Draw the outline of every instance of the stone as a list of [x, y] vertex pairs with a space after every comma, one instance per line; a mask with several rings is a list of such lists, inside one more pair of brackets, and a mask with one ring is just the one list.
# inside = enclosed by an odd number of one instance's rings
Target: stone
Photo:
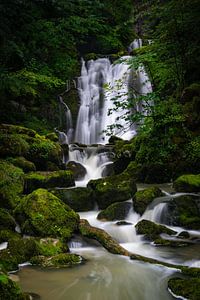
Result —
[[97, 217], [97, 219], [105, 221], [108, 221], [121, 220], [126, 218], [129, 212], [132, 205], [130, 202], [118, 202], [112, 204], [105, 209], [100, 212]]
[[179, 177], [174, 181], [173, 185], [174, 189], [178, 192], [200, 192], [200, 174], [196, 175], [191, 174], [187, 175], [183, 175]]

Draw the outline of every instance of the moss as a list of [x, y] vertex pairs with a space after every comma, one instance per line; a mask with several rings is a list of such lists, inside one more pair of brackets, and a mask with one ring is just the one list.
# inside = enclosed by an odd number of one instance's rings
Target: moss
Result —
[[38, 172], [30, 173], [25, 176], [25, 186], [24, 191], [25, 193], [29, 193], [39, 188], [43, 188], [64, 187], [68, 187], [73, 186], [76, 184], [75, 183], [72, 172], [67, 170], [58, 170], [60, 171], [48, 172]]
[[14, 218], [4, 209], [1, 209], [0, 207], [0, 230], [5, 229], [7, 229], [14, 230], [16, 225]]
[[77, 229], [79, 217], [74, 211], [55, 196], [46, 190], [42, 189], [38, 189], [25, 197], [17, 207], [15, 211], [15, 215], [22, 227], [23, 232], [29, 234], [35, 233], [41, 236], [60, 237], [67, 239], [69, 239], [74, 231]]
[[162, 225], [157, 224], [148, 220], [142, 220], [138, 222], [135, 227], [136, 229], [137, 234], [141, 234], [144, 235], [144, 238], [149, 240], [152, 241], [157, 240], [155, 239], [160, 238], [160, 234], [163, 233], [165, 233], [169, 235], [173, 235], [177, 233], [176, 232]]
[[73, 210], [81, 212], [82, 211], [88, 211], [93, 209], [95, 204], [93, 198], [92, 194], [92, 190], [88, 188], [82, 187], [76, 187], [78, 188], [66, 189], [57, 189], [52, 191], [52, 193], [62, 200], [65, 203], [70, 206]]
[[102, 220], [111, 221], [118, 220], [122, 220], [126, 218], [128, 214], [131, 207], [131, 203], [129, 202], [117, 202], [119, 203], [114, 203], [109, 206], [104, 210], [99, 213], [97, 217], [97, 219]]
[[20, 126], [9, 124], [0, 124], [0, 132], [7, 134], [19, 134], [26, 135], [31, 137], [35, 137], [36, 133], [36, 131], [32, 130], [32, 129]]
[[95, 227], [90, 226], [89, 222], [86, 220], [82, 220], [84, 219], [80, 220], [79, 229], [81, 234], [85, 237], [97, 240], [100, 244], [110, 252], [114, 254], [119, 254], [127, 256], [131, 254], [130, 253], [122, 247], [107, 233], [103, 230]]
[[137, 189], [136, 190], [136, 185], [134, 181], [125, 174], [121, 174], [119, 175], [115, 175], [95, 180], [91, 180], [88, 184], [88, 187], [92, 189], [94, 198], [96, 201], [100, 209], [104, 209], [110, 205], [111, 204], [117, 202], [125, 201], [131, 198], [135, 193]]
[[9, 208], [14, 208], [18, 200], [18, 196], [22, 193], [24, 184], [24, 174], [22, 170], [16, 167], [9, 163], [2, 160], [0, 160], [0, 206], [2, 207]]
[[22, 135], [18, 134], [2, 134], [0, 131], [0, 156], [2, 157], [6, 157], [10, 156], [14, 157], [19, 156], [25, 156], [29, 149], [29, 145], [23, 137]]
[[200, 278], [191, 278], [187, 279], [179, 278], [171, 278], [168, 282], [168, 288], [177, 296], [181, 296], [187, 299], [194, 300], [199, 300], [200, 298]]
[[161, 238], [156, 238], [154, 241], [154, 245], [159, 246], [175, 247], [184, 247], [190, 245], [192, 244], [189, 242], [187, 242], [179, 240], [169, 240]]
[[183, 175], [179, 177], [174, 181], [173, 185], [174, 189], [178, 192], [200, 192], [200, 174], [196, 175], [192, 175], [192, 174], [190, 175]]
[[62, 241], [58, 239], [48, 238], [44, 238], [42, 239], [36, 240], [37, 250], [38, 254], [44, 256], [51, 256], [59, 254], [64, 252], [68, 252], [69, 250], [67, 244], [62, 242]]
[[185, 195], [174, 198], [168, 202], [167, 211], [166, 215], [165, 216], [167, 221], [170, 225], [179, 226], [190, 229], [200, 229], [200, 201], [199, 197], [190, 195]]
[[19, 233], [11, 231], [12, 230], [1, 230], [0, 233], [0, 243], [7, 242], [11, 239], [16, 239], [21, 237]]
[[51, 132], [51, 133], [46, 134], [46, 138], [54, 142], [58, 142], [58, 137], [56, 133], [55, 132]]
[[0, 273], [0, 299], [5, 300], [28, 300], [28, 297], [23, 294], [19, 286], [14, 282], [6, 275], [2, 273]]
[[48, 257], [42, 256], [38, 256], [34, 257], [31, 259], [31, 263], [34, 265], [38, 265], [46, 268], [47, 267], [55, 268], [66, 267], [71, 267], [75, 265], [79, 264], [83, 261], [82, 260], [81, 256], [75, 254], [67, 253], [62, 253], [60, 254]]
[[7, 161], [11, 163], [15, 166], [21, 168], [25, 173], [29, 172], [36, 171], [36, 168], [33, 162], [27, 160], [23, 157], [17, 157], [15, 158], [7, 158]]
[[162, 191], [157, 187], [151, 187], [146, 189], [145, 189], [141, 191], [136, 192], [133, 199], [133, 206], [136, 212], [142, 215], [145, 211], [147, 207], [155, 198], [160, 197], [163, 195]]

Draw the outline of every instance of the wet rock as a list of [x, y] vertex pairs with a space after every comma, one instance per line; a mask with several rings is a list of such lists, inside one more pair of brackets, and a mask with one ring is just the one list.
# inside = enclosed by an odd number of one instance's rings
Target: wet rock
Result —
[[0, 230], [0, 243], [7, 242], [11, 239], [16, 239], [21, 237], [21, 235], [19, 233], [11, 231], [12, 230], [7, 230], [8, 229], [4, 230]]
[[11, 209], [15, 207], [19, 199], [19, 197], [22, 193], [23, 192], [24, 180], [24, 174], [22, 170], [20, 168], [16, 167], [10, 163], [2, 160], [0, 160], [0, 207]]
[[115, 223], [117, 224], [115, 225], [121, 226], [130, 225], [134, 225], [132, 223], [125, 221], [119, 221]]
[[183, 231], [178, 234], [178, 238], [189, 239], [190, 238], [190, 234], [186, 231]]
[[160, 237], [160, 234], [164, 233], [169, 235], [173, 235], [177, 233], [176, 232], [162, 225], [160, 225], [148, 220], [142, 220], [138, 222], [135, 227], [136, 229], [136, 233], [144, 235], [144, 238], [148, 240], [153, 241]]
[[23, 233], [34, 235], [38, 235], [44, 237], [61, 237], [65, 239], [69, 239], [78, 226], [79, 217], [70, 207], [65, 204], [58, 198], [51, 193], [44, 189], [39, 189], [24, 197], [15, 210], [15, 214], [16, 218], [21, 226]]
[[0, 230], [6, 229], [13, 230], [14, 232], [16, 225], [16, 223], [14, 219], [9, 213], [8, 211], [2, 208], [0, 208]]
[[171, 278], [168, 282], [168, 287], [175, 297], [184, 297], [184, 299], [199, 300], [200, 298], [200, 278], [191, 278], [187, 279], [183, 278]]
[[200, 192], [200, 174], [196, 175], [183, 175], [179, 177], [174, 181], [173, 185], [174, 189], [178, 192]]
[[151, 187], [146, 189], [145, 189], [141, 191], [136, 192], [136, 193], [133, 198], [133, 204], [134, 210], [138, 213], [142, 215], [145, 211], [147, 207], [155, 198], [160, 197], [163, 195], [162, 191], [157, 187]]
[[84, 211], [88, 211], [94, 209], [94, 207], [95, 203], [93, 197], [93, 193], [91, 189], [84, 187], [78, 187], [76, 188], [60, 189], [56, 189], [51, 191], [53, 194], [59, 198], [65, 203], [71, 207], [74, 211], [79, 212]]
[[14, 158], [7, 158], [7, 161], [11, 163], [15, 166], [20, 168], [26, 173], [36, 171], [36, 168], [33, 162], [29, 161], [23, 157], [18, 157]]
[[200, 197], [191, 195], [184, 195], [172, 199], [168, 202], [167, 209], [165, 216], [168, 225], [169, 224], [170, 225], [183, 227], [187, 229], [192, 229], [196, 230], [200, 229]]
[[24, 193], [30, 193], [35, 190], [39, 188], [44, 188], [63, 187], [67, 187], [74, 186], [75, 184], [74, 178], [72, 172], [68, 170], [59, 170], [61, 171], [47, 172], [36, 172], [30, 173], [25, 176]]
[[87, 186], [93, 190], [93, 196], [98, 205], [100, 209], [104, 209], [113, 203], [125, 201], [131, 198], [135, 193], [137, 189], [135, 183], [129, 176], [122, 174], [119, 175], [114, 175], [112, 176], [90, 181]]
[[127, 216], [131, 207], [132, 206], [130, 202], [118, 202], [112, 204], [98, 214], [97, 219], [105, 221], [111, 221], [125, 219]]
[[79, 163], [74, 161], [70, 161], [69, 163], [68, 161], [66, 168], [67, 166], [67, 169], [71, 170], [73, 173], [75, 180], [80, 180], [84, 178], [87, 172], [84, 166]]
[[45, 268], [51, 268], [70, 267], [80, 264], [83, 260], [81, 256], [79, 255], [68, 253], [63, 253], [57, 255], [48, 257], [44, 256], [38, 256], [32, 257], [31, 262], [33, 265], [37, 265], [41, 266]]
[[100, 244], [110, 252], [114, 254], [119, 254], [127, 256], [131, 255], [130, 254], [127, 250], [122, 247], [107, 233], [103, 230], [95, 227], [90, 226], [89, 222], [87, 220], [81, 219], [79, 224], [79, 228], [81, 235], [88, 238], [97, 240]]

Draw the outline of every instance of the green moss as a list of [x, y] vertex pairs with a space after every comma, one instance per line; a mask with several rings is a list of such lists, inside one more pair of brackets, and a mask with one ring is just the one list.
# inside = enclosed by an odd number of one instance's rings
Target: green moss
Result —
[[144, 190], [136, 192], [133, 199], [133, 206], [136, 212], [142, 215], [145, 211], [147, 207], [155, 198], [160, 197], [163, 195], [162, 191], [157, 187], [151, 187]]
[[21, 225], [24, 233], [32, 234], [33, 232], [41, 236], [60, 237], [67, 239], [69, 239], [74, 231], [75, 231], [78, 225], [79, 216], [71, 209], [59, 199], [55, 196], [46, 190], [42, 189], [38, 189], [25, 197], [17, 207], [15, 211], [16, 217]]
[[7, 275], [0, 273], [0, 299], [5, 300], [23, 300], [28, 299], [22, 292], [19, 286], [14, 282], [10, 279], [9, 278]]
[[13, 156], [13, 157], [20, 156], [25, 156], [29, 149], [29, 145], [23, 137], [22, 135], [18, 134], [2, 134], [0, 131], [0, 156], [2, 157], [6, 157]]
[[35, 137], [36, 133], [35, 131], [29, 128], [24, 127], [10, 124], [0, 124], [0, 132], [7, 134], [19, 134], [26, 135], [31, 137]]
[[56, 133], [55, 132], [51, 132], [51, 133], [46, 134], [46, 138], [54, 142], [58, 142], [58, 137]]
[[165, 233], [169, 235], [173, 235], [177, 233], [176, 232], [162, 225], [157, 224], [148, 220], [144, 220], [144, 219], [137, 223], [135, 227], [136, 229], [137, 234], [141, 234], [145, 236], [143, 237], [148, 240], [153, 241], [159, 238], [161, 233]]
[[18, 200], [18, 196], [22, 193], [24, 184], [24, 174], [22, 170], [18, 168], [7, 162], [0, 160], [0, 206], [2, 207], [9, 208], [14, 208]]
[[30, 173], [25, 176], [25, 187], [24, 191], [25, 193], [29, 193], [39, 188], [43, 188], [64, 187], [68, 187], [73, 186], [76, 184], [75, 183], [72, 172], [67, 170], [58, 170], [60, 171], [48, 172], [38, 172]]
[[104, 210], [99, 213], [97, 217], [97, 219], [102, 220], [111, 221], [118, 220], [122, 220], [126, 218], [132, 205], [131, 204], [130, 202], [117, 202], [119, 203], [114, 203], [109, 206]]
[[184, 195], [172, 199], [172, 200], [168, 202], [168, 207], [167, 205], [168, 210], [166, 214], [166, 218], [167, 218], [169, 224], [176, 226], [179, 226], [190, 229], [200, 229], [200, 217], [199, 204], [200, 202], [198, 197], [196, 196], [188, 195]]
[[81, 256], [74, 254], [67, 253], [64, 253], [56, 255], [50, 257], [40, 256], [33, 257], [30, 262], [34, 265], [38, 265], [46, 268], [47, 267], [59, 268], [62, 267], [71, 267], [75, 265], [79, 264], [83, 261], [82, 260]]
[[74, 210], [78, 212], [84, 211], [88, 211], [93, 209], [95, 204], [93, 199], [92, 190], [88, 188], [82, 187], [76, 187], [78, 188], [66, 189], [58, 189], [51, 191], [51, 192], [59, 198], [65, 203], [68, 205]]
[[168, 287], [175, 295], [184, 297], [184, 298], [192, 300], [199, 300], [200, 298], [200, 278], [192, 278], [188, 279], [178, 278], [171, 278], [168, 283]]
[[19, 233], [11, 231], [12, 230], [1, 230], [0, 233], [0, 243], [4, 242], [8, 242], [11, 239], [16, 239], [21, 237]]
[[125, 201], [129, 199], [135, 194], [136, 190], [136, 185], [134, 181], [125, 174], [121, 174], [119, 175], [115, 175], [95, 180], [91, 180], [88, 184], [88, 187], [92, 189], [94, 198], [96, 201], [100, 209], [104, 209], [110, 205], [111, 204], [117, 202]]
[[200, 174], [196, 175], [195, 175], [189, 174], [191, 175], [183, 175], [179, 177], [174, 181], [173, 186], [177, 192], [200, 192]]
[[67, 244], [62, 242], [61, 240], [57, 239], [49, 238], [45, 238], [47, 239], [41, 239], [38, 241], [36, 241], [38, 254], [44, 256], [51, 256], [59, 254], [64, 252], [68, 252], [69, 250]]
[[7, 229], [14, 230], [16, 225], [14, 218], [4, 209], [1, 209], [0, 207], [0, 230], [5, 229]]
[[21, 168], [25, 173], [29, 172], [36, 171], [36, 168], [33, 162], [27, 160], [23, 157], [17, 157], [15, 158], [7, 158], [7, 161], [11, 163], [15, 166]]

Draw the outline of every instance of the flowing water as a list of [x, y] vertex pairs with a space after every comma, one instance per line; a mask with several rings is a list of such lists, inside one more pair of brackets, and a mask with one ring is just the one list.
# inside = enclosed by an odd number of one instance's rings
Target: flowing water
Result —
[[[178, 271], [161, 266], [133, 261], [126, 257], [110, 254], [97, 243], [82, 238], [77, 236], [69, 243], [70, 251], [79, 254], [86, 258], [86, 263], [73, 268], [53, 269], [47, 270], [30, 266], [21, 268], [18, 274], [23, 291], [36, 293], [40, 295], [42, 300], [166, 300], [174, 299], [167, 289], [167, 280]], [[108, 138], [102, 131], [110, 124], [120, 121], [122, 126], [126, 126], [122, 117], [127, 111], [114, 111], [112, 115], [108, 115], [108, 110], [114, 108], [112, 99], [120, 93], [122, 101], [128, 92], [129, 83], [133, 78], [128, 63], [129, 57], [124, 57], [122, 63], [112, 65], [107, 58], [86, 62], [82, 60], [82, 67], [81, 76], [78, 81], [79, 92], [81, 101], [74, 138], [71, 137], [73, 131], [70, 119], [69, 108], [65, 106], [66, 116], [68, 127], [64, 132], [60, 132], [60, 142], [69, 144], [73, 140], [80, 143], [89, 145], [98, 143], [106, 144]], [[169, 200], [172, 196], [168, 193], [173, 192], [170, 185], [161, 186], [166, 196], [154, 200], [141, 217], [131, 209], [126, 219], [131, 225], [117, 226], [116, 222], [104, 222], [97, 220], [98, 210], [80, 213], [80, 217], [88, 220], [91, 225], [103, 229], [119, 242], [123, 247], [132, 252], [175, 264], [179, 264], [200, 267], [200, 246], [196, 244], [181, 248], [156, 247], [151, 243], [144, 241], [142, 236], [136, 234], [135, 226], [139, 220], [146, 219], [165, 224], [165, 211]], [[113, 153], [107, 146], [87, 146], [72, 144], [69, 147], [69, 156], [66, 160], [80, 163], [86, 169], [86, 175], [82, 180], [76, 182], [76, 186], [85, 186], [90, 179], [95, 179], [104, 176], [111, 165]], [[151, 84], [143, 67], [138, 70], [135, 80], [135, 84], [142, 95], [151, 92]], [[130, 139], [135, 133], [136, 127], [132, 126], [128, 132], [115, 131], [115, 135]], [[129, 50], [135, 49], [141, 45], [141, 41], [134, 41]], [[191, 235], [200, 238], [200, 232], [189, 231]], [[138, 106], [136, 110], [142, 110], [144, 106]], [[138, 189], [142, 189], [147, 186], [138, 185]], [[172, 227], [178, 232], [184, 229]]]

